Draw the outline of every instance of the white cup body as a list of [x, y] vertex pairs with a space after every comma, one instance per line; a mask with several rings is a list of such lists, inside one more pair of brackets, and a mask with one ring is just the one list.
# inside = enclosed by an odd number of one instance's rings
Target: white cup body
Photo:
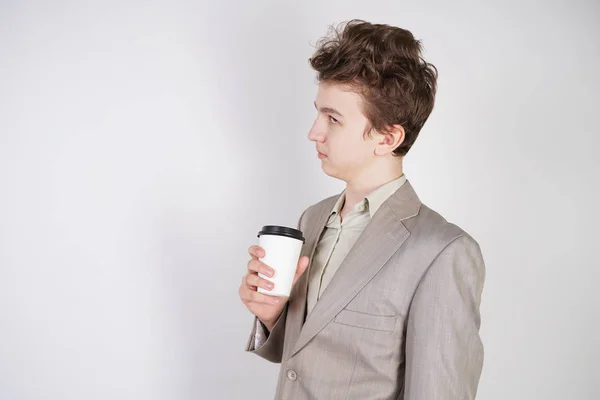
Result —
[[268, 277], [259, 272], [259, 276], [274, 283], [274, 287], [271, 291], [258, 287], [258, 292], [269, 295], [276, 296], [288, 297], [291, 291], [293, 280], [303, 244], [303, 241], [293, 238], [285, 236], [267, 234], [259, 235], [259, 246], [263, 248], [266, 256], [260, 259], [263, 263], [274, 269], [275, 272], [273, 277]]

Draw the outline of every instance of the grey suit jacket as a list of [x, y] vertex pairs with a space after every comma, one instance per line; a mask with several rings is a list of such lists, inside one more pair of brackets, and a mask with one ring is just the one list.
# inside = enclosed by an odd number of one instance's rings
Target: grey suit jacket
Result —
[[[288, 303], [265, 343], [258, 349], [254, 348], [255, 323], [246, 350], [281, 365], [275, 399], [305, 400], [312, 399], [458, 400], [475, 398], [483, 362], [483, 347], [479, 336], [480, 318], [479, 307], [485, 275], [484, 263], [478, 243], [461, 229], [421, 203], [408, 181], [381, 206], [346, 257], [311, 313], [306, 318], [307, 269], [293, 289]], [[307, 238], [301, 255], [312, 256], [338, 195], [326, 199], [304, 210], [298, 225]]]

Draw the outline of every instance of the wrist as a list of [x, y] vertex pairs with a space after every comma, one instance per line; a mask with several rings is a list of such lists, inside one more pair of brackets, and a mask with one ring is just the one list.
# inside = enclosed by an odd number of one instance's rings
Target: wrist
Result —
[[273, 330], [275, 323], [276, 325], [276, 320], [267, 320], [259, 319], [259, 320], [263, 325], [269, 333]]

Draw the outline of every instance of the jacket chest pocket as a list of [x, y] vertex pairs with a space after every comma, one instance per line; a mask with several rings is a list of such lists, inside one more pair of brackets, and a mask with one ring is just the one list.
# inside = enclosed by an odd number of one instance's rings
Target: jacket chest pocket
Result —
[[379, 331], [385, 331], [390, 332], [395, 330], [397, 319], [397, 315], [375, 315], [344, 309], [333, 319], [335, 323], [352, 326], [354, 327]]

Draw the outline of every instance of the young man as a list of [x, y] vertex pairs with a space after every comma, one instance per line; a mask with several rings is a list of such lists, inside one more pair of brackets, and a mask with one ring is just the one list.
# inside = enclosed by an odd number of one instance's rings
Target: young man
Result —
[[386, 25], [379, 25], [353, 20], [322, 40], [310, 61], [318, 76], [319, 85], [315, 103], [317, 117], [307, 137], [314, 142], [324, 173], [347, 182], [345, 191], [305, 209], [297, 225], [306, 238], [290, 297], [281, 299], [257, 293], [257, 287], [271, 289], [270, 282], [258, 276], [258, 271], [270, 276], [270, 268], [259, 260], [265, 250], [253, 245], [249, 250], [251, 257], [239, 291], [242, 301], [256, 317], [247, 350], [281, 365], [276, 399], [350, 399], [461, 400], [475, 397], [483, 362], [483, 347], [479, 336], [480, 318], [479, 308], [485, 273], [484, 263], [477, 241], [422, 203], [403, 173], [402, 160], [412, 146], [434, 106], [437, 70], [422, 59], [420, 44], [409, 31]]

